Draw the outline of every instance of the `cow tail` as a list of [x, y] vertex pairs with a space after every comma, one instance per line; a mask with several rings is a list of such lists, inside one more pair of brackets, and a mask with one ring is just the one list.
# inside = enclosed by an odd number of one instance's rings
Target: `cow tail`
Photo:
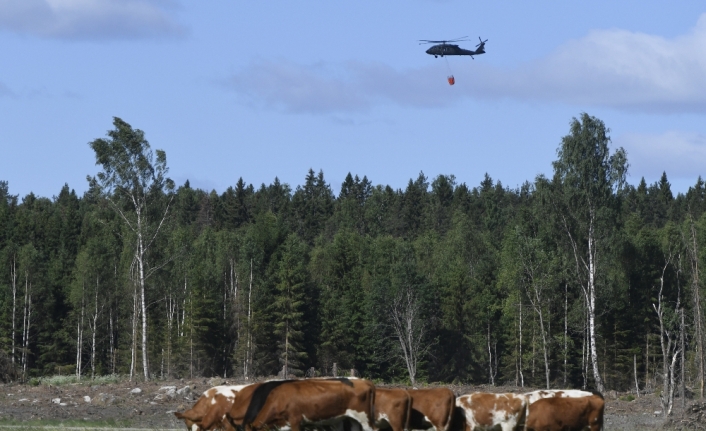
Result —
[[371, 429], [374, 429], [375, 425], [375, 399], [376, 393], [374, 385], [371, 391], [370, 402], [370, 408], [369, 410], [371, 415], [369, 418], [369, 425]]
[[406, 417], [404, 429], [408, 431], [409, 431], [410, 427], [410, 421], [412, 409], [412, 398], [406, 390], [405, 392], [407, 395], [408, 400], [406, 413]]

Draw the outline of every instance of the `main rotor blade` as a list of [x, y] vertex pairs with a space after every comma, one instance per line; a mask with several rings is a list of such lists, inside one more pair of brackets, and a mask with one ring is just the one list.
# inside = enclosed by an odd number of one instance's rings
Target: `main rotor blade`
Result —
[[419, 42], [430, 43], [445, 43], [462, 41], [468, 38], [468, 36], [462, 36], [464, 37], [447, 40], [419, 40]]

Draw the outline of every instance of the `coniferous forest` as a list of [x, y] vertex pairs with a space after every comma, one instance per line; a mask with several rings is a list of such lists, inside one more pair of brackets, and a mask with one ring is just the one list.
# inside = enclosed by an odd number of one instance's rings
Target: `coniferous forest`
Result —
[[88, 143], [97, 160], [83, 197], [65, 185], [53, 198], [11, 195], [9, 183], [0, 181], [0, 358], [3, 380], [25, 381], [36, 376], [71, 373], [83, 378], [118, 373], [141, 379], [202, 376], [241, 378], [275, 375], [340, 375], [354, 368], [360, 376], [387, 381], [436, 382], [628, 390], [703, 391], [705, 357], [706, 187], [699, 177], [686, 194], [672, 194], [666, 173], [655, 184], [627, 184], [629, 158], [623, 149], [609, 149], [609, 132], [602, 120], [583, 114], [572, 120], [553, 161], [553, 171], [513, 189], [486, 175], [478, 185], [459, 184], [451, 174], [411, 179], [403, 190], [374, 184], [368, 178], [349, 173], [335, 196], [331, 187], [338, 182], [310, 169], [300, 186], [293, 187], [277, 180], [256, 187], [242, 179], [221, 194], [171, 182], [165, 152], [149, 146], [144, 133], [116, 117], [106, 136]]

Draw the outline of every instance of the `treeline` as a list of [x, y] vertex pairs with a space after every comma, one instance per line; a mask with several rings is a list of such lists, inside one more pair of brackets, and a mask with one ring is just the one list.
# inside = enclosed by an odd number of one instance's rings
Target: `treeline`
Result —
[[486, 175], [477, 187], [457, 183], [453, 175], [419, 176], [399, 190], [348, 174], [336, 197], [322, 172], [308, 171], [303, 184], [294, 189], [277, 181], [257, 188], [241, 179], [222, 194], [172, 184], [163, 151], [152, 151], [142, 132], [117, 118], [107, 137], [90, 142], [100, 172], [89, 178], [89, 190], [80, 198], [66, 184], [55, 198], [10, 195], [7, 182], [0, 182], [0, 341], [6, 378], [19, 379], [54, 374], [89, 376], [118, 373], [144, 378], [206, 376], [244, 377], [283, 374], [302, 375], [312, 368], [320, 375], [353, 368], [362, 376], [387, 380], [412, 380], [612, 389], [681, 389], [681, 383], [702, 392], [704, 369], [704, 282], [701, 268], [706, 268], [706, 190], [700, 177], [686, 194], [673, 195], [666, 174], [655, 184], [627, 185], [628, 157], [622, 149], [609, 153], [607, 128], [599, 119], [583, 114], [572, 123], [558, 150], [553, 172], [512, 190]]

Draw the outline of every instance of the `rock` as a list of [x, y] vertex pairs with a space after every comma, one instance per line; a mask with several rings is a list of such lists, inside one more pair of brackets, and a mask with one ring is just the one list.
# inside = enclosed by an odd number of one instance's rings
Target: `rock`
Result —
[[89, 403], [91, 403], [91, 397], [87, 395], [83, 397], [84, 401], [84, 402]]
[[139, 388], [135, 388], [130, 391], [131, 394], [135, 394], [136, 395], [142, 393], [142, 390]]
[[658, 411], [654, 411], [654, 415], [657, 416], [662, 414], [662, 411], [660, 410], [656, 410]]
[[176, 389], [174, 388], [165, 392], [165, 395], [170, 398], [172, 399], [176, 397]]
[[157, 394], [154, 398], [155, 401], [160, 401], [165, 399], [165, 395], [161, 394]]
[[614, 400], [618, 398], [618, 395], [616, 391], [614, 390], [609, 390], [607, 394], [607, 398], [614, 399]]
[[52, 400], [50, 401], [54, 404], [59, 404], [61, 403], [61, 399], [59, 398], [50, 399]]
[[111, 404], [115, 401], [115, 397], [111, 394], [100, 393], [93, 401], [93, 403], [100, 405], [107, 405]]
[[21, 398], [23, 399], [19, 399], [18, 402], [25, 402], [30, 400], [26, 398]]
[[59, 403], [60, 406], [67, 406], [67, 403], [61, 402], [63, 403]]
[[188, 386], [186, 386], [182, 388], [177, 390], [176, 393], [177, 395], [184, 396], [189, 395], [192, 393], [192, 389]]
[[176, 391], [176, 386], [161, 386], [163, 387], [159, 388], [158, 392], [163, 392]]

